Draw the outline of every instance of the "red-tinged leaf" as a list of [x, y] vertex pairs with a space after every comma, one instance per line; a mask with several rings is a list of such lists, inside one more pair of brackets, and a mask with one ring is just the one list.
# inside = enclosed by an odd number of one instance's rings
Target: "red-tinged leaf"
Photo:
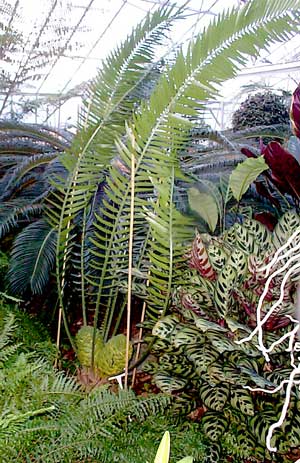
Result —
[[[274, 228], [277, 223], [277, 219], [274, 215], [269, 212], [260, 212], [262, 213], [258, 213], [254, 214], [254, 219], [258, 221], [264, 225], [271, 231], [273, 231]], [[275, 205], [274, 201], [277, 201], [279, 206], [279, 202], [278, 200], [274, 198], [270, 198], [270, 202], [271, 200]], [[261, 194], [260, 191], [259, 194]]]
[[257, 157], [250, 149], [246, 148], [241, 148], [241, 150], [242, 154], [243, 154], [249, 158], [255, 158]]
[[[258, 194], [268, 199], [269, 199], [270, 203], [272, 204], [279, 210], [281, 209], [279, 200], [273, 196], [271, 192], [269, 190], [265, 185], [264, 183], [257, 181], [255, 183], [256, 190]], [[264, 213], [259, 213], [257, 219], [255, 215], [255, 219], [256, 219], [265, 225], [272, 231], [274, 227], [276, 224], [272, 226], [272, 222], [271, 224], [268, 217], [265, 217]], [[271, 220], [273, 216], [270, 214], [272, 216], [270, 219]], [[266, 220], [266, 223], [263, 221]]]
[[271, 141], [263, 151], [264, 158], [271, 170], [271, 174], [273, 182], [282, 193], [289, 193], [292, 197], [300, 199], [300, 166], [297, 160], [277, 142]]
[[192, 244], [192, 248], [191, 250], [189, 264], [191, 268], [197, 269], [200, 275], [212, 281], [216, 280], [217, 276], [211, 264], [204, 244], [200, 234], [196, 231], [196, 236]]
[[293, 131], [296, 137], [300, 138], [300, 83], [292, 95], [292, 98], [290, 112], [290, 117]]

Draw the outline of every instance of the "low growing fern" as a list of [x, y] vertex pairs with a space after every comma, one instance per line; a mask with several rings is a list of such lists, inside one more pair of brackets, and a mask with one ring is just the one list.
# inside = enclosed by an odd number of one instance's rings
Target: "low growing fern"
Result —
[[[20, 344], [11, 344], [16, 341], [15, 333], [18, 329], [15, 321], [15, 317], [13, 312], [0, 322], [1, 363], [0, 368], [0, 446], [1, 462], [14, 462], [18, 463], [33, 462], [61, 463], [78, 462], [124, 462], [145, 463], [144, 446], [148, 447], [149, 462], [154, 460], [154, 453], [164, 428], [171, 427], [168, 421], [172, 420], [176, 430], [173, 417], [165, 418], [163, 415], [173, 399], [162, 394], [137, 397], [132, 390], [114, 392], [107, 386], [103, 386], [86, 393], [76, 381], [63, 373], [54, 370], [49, 359], [44, 359], [34, 352], [23, 352]], [[144, 436], [144, 432], [150, 427], [151, 432]], [[129, 448], [126, 442], [130, 442]]]

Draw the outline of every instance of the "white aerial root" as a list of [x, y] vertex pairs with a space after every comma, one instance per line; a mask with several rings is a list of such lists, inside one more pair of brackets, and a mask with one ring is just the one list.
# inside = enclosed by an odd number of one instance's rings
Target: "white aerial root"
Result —
[[[270, 452], [274, 452], [278, 449], [272, 445], [271, 441], [275, 430], [281, 427], [285, 420], [290, 402], [292, 387], [300, 385], [300, 379], [295, 379], [297, 375], [300, 375], [300, 357], [295, 358], [295, 354], [300, 352], [300, 343], [297, 339], [297, 335], [300, 335], [300, 320], [287, 314], [285, 315], [294, 323], [294, 327], [287, 333], [268, 347], [264, 345], [263, 337], [264, 331], [264, 325], [277, 308], [282, 304], [285, 295], [284, 291], [287, 281], [293, 276], [298, 273], [297, 270], [300, 269], [300, 242], [285, 252], [284, 251], [292, 244], [296, 237], [300, 238], [300, 229], [298, 228], [291, 236], [284, 245], [277, 250], [272, 259], [268, 264], [258, 269], [258, 272], [265, 272], [267, 279], [264, 290], [260, 297], [257, 307], [257, 325], [250, 335], [240, 340], [235, 341], [238, 345], [250, 341], [257, 335], [258, 341], [258, 348], [264, 356], [268, 363], [270, 360], [270, 355], [276, 346], [281, 345], [287, 338], [290, 342], [286, 351], [290, 353], [290, 364], [292, 368], [289, 378], [281, 382], [279, 386], [271, 390], [260, 388], [252, 388], [248, 386], [243, 387], [252, 391], [261, 391], [269, 394], [273, 394], [280, 391], [286, 384], [285, 399], [279, 419], [270, 426], [266, 439], [266, 446]], [[272, 280], [277, 276], [285, 273], [280, 286], [280, 295], [277, 301], [269, 308], [267, 312], [262, 319], [262, 308]], [[280, 262], [288, 258], [288, 260], [280, 267], [276, 268]], [[300, 463], [299, 459], [294, 463]]]

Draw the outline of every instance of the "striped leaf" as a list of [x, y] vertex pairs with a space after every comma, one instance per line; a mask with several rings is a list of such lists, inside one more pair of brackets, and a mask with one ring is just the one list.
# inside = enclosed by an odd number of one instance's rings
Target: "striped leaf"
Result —
[[[280, 219], [275, 227], [273, 231], [273, 243], [277, 249], [287, 242], [287, 237], [291, 236], [296, 229], [300, 227], [300, 216], [294, 211], [287, 211]], [[295, 244], [297, 243], [293, 243], [293, 245]]]
[[232, 290], [234, 289], [237, 277], [237, 272], [235, 268], [229, 265], [226, 265], [221, 272], [218, 277], [217, 281], [215, 285], [215, 289], [214, 293], [215, 303], [219, 313], [222, 318], [226, 316], [230, 309], [233, 302], [232, 294]]
[[235, 387], [231, 389], [231, 392], [230, 403], [232, 407], [240, 411], [244, 414], [250, 416], [254, 416], [254, 406], [252, 398], [249, 392], [243, 388], [239, 387]]
[[209, 365], [213, 362], [219, 357], [219, 353], [213, 349], [209, 346], [205, 344], [205, 345], [201, 346], [197, 345], [187, 346], [185, 349], [185, 353], [188, 359], [194, 364], [196, 373], [200, 376], [206, 371]]
[[155, 336], [159, 337], [161, 339], [169, 339], [171, 334], [179, 323], [179, 318], [175, 315], [169, 315], [164, 317], [157, 321], [152, 330], [152, 334]]
[[175, 347], [178, 347], [183, 345], [196, 344], [202, 344], [206, 341], [205, 340], [204, 336], [201, 336], [201, 332], [196, 328], [192, 326], [183, 326], [176, 334], [173, 341]]
[[189, 265], [193, 268], [197, 269], [201, 276], [205, 277], [209, 280], [214, 281], [216, 278], [216, 273], [213, 268], [210, 262], [206, 248], [200, 233], [196, 230], [196, 236], [192, 244], [192, 247], [190, 253]]
[[163, 392], [170, 394], [176, 391], [180, 391], [181, 390], [185, 387], [187, 383], [187, 379], [176, 377], [163, 373], [159, 372], [159, 373], [154, 374], [153, 379], [154, 382], [159, 389]]
[[232, 351], [239, 350], [239, 345], [235, 343], [224, 335], [216, 332], [211, 331], [207, 331], [206, 335], [211, 343], [215, 349], [216, 350], [221, 354], [227, 351], [231, 352]]
[[224, 434], [228, 426], [227, 420], [224, 415], [215, 411], [207, 411], [203, 417], [201, 422], [203, 427], [204, 432], [210, 440], [214, 441], [218, 441], [220, 437]]
[[209, 257], [210, 262], [215, 271], [218, 273], [222, 270], [225, 265], [228, 258], [228, 255], [225, 251], [223, 247], [214, 244], [210, 244], [207, 248], [207, 252]]
[[219, 384], [213, 387], [209, 384], [205, 383], [199, 388], [200, 397], [206, 407], [215, 411], [222, 411], [228, 399], [230, 390], [229, 385], [225, 383]]

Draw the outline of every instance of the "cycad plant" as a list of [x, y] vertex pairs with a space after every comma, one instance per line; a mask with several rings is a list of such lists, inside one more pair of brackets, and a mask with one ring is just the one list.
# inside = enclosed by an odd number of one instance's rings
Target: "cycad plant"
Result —
[[49, 279], [50, 271], [54, 267], [56, 233], [42, 217], [43, 211], [43, 201], [52, 188], [49, 182], [49, 175], [54, 171], [64, 175], [64, 170], [59, 161], [59, 154], [67, 149], [73, 136], [67, 132], [57, 131], [45, 126], [7, 121], [2, 120], [0, 125], [0, 235], [4, 249], [11, 251], [10, 267], [7, 280], [9, 288], [13, 293], [21, 294], [29, 289], [34, 293], [41, 293]]
[[[174, 207], [174, 183], [181, 176], [179, 158], [188, 140], [195, 121], [200, 119], [205, 100], [217, 97], [219, 83], [233, 76], [246, 61], [248, 56], [258, 56], [259, 50], [272, 43], [285, 40], [294, 34], [298, 26], [298, 3], [292, 0], [280, 1], [249, 1], [244, 8], [227, 11], [215, 19], [188, 48], [186, 52], [179, 51], [174, 65], [162, 73], [148, 101], [142, 102], [136, 110], [135, 88], [146, 77], [155, 47], [176, 15], [172, 9], [163, 8], [147, 18], [118, 50], [109, 57], [98, 77], [93, 83], [82, 114], [81, 128], [71, 148], [62, 159], [70, 173], [66, 184], [56, 181], [57, 190], [50, 199], [48, 211], [49, 221], [58, 234], [56, 257], [56, 269], [61, 309], [67, 329], [66, 294], [67, 282], [74, 269], [74, 256], [76, 254], [84, 322], [88, 322], [85, 306], [87, 302], [87, 285], [89, 290], [89, 299], [94, 305], [93, 312], [96, 342], [96, 327], [100, 324], [105, 339], [111, 336], [116, 307], [120, 318], [124, 304], [120, 295], [124, 289], [140, 291], [147, 301], [150, 314], [157, 318], [168, 308], [173, 283], [181, 272], [183, 250], [190, 231], [189, 224]], [[76, 226], [79, 222], [81, 230], [79, 248]]]

